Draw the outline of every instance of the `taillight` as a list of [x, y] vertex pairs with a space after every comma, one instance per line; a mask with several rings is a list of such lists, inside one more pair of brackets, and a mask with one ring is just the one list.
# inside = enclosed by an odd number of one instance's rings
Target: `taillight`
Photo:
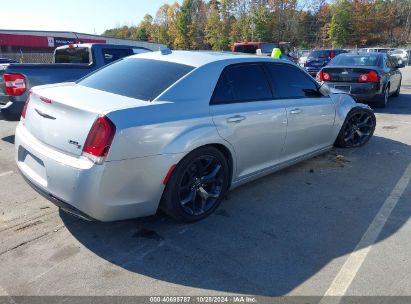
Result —
[[83, 149], [83, 154], [97, 164], [102, 164], [109, 151], [116, 131], [116, 127], [107, 116], [99, 116], [93, 125], [89, 133]]
[[26, 101], [22, 110], [21, 116], [24, 120], [26, 117], [26, 115], [28, 104], [29, 103], [32, 92], [30, 91]]
[[16, 73], [17, 74], [4, 74], [3, 77], [5, 85], [5, 90], [7, 95], [11, 96], [15, 96], [23, 94], [26, 90], [26, 83], [24, 75]]
[[379, 82], [379, 78], [377, 73], [374, 71], [370, 71], [369, 73], [361, 74], [358, 79], [359, 82]]
[[329, 73], [328, 73], [321, 71], [320, 70], [319, 76], [319, 80], [322, 81], [330, 81], [331, 78]]

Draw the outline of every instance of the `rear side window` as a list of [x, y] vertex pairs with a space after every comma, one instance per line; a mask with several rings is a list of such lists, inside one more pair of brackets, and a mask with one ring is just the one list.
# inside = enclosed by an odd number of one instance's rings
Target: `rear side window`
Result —
[[268, 82], [262, 65], [258, 64], [250, 64], [246, 65], [235, 65], [224, 70], [220, 78], [215, 90], [211, 104], [218, 104], [231, 103], [255, 101], [268, 100], [273, 98], [269, 83]]
[[90, 56], [90, 50], [89, 48], [81, 47], [74, 47], [72, 48], [68, 48], [58, 49], [55, 51], [55, 55], [54, 62], [57, 63], [70, 63], [85, 64], [89, 64], [91, 63]]
[[163, 61], [138, 58], [126, 58], [107, 66], [79, 81], [78, 84], [84, 86], [120, 95], [142, 100], [149, 101], [153, 100], [174, 83], [194, 69], [194, 67], [186, 65]]
[[131, 55], [134, 54], [132, 49], [113, 49], [105, 48], [107, 49], [103, 49], [103, 56], [105, 64], [107, 64], [117, 60]]
[[309, 96], [308, 92], [317, 91], [318, 89], [313, 79], [297, 68], [290, 65], [280, 64], [267, 64], [267, 66], [271, 80], [275, 86], [278, 98], [284, 99], [299, 98], [305, 98]]

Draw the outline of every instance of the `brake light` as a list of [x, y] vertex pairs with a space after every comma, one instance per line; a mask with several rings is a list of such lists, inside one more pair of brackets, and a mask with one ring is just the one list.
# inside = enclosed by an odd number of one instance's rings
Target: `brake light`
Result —
[[330, 81], [331, 78], [329, 73], [328, 73], [321, 71], [320, 70], [319, 76], [319, 80], [322, 81]]
[[32, 92], [33, 91], [30, 91], [26, 101], [22, 110], [21, 116], [24, 120], [26, 117], [26, 115], [28, 104], [29, 103]]
[[83, 149], [83, 154], [97, 164], [102, 164], [105, 160], [111, 146], [116, 130], [115, 126], [107, 116], [99, 116], [92, 126]]
[[358, 79], [359, 82], [379, 82], [379, 78], [377, 73], [374, 71], [370, 71], [369, 73], [361, 74]]
[[5, 85], [5, 90], [7, 95], [11, 96], [15, 96], [23, 94], [26, 90], [26, 83], [24, 75], [16, 73], [17, 74], [4, 74], [3, 77]]

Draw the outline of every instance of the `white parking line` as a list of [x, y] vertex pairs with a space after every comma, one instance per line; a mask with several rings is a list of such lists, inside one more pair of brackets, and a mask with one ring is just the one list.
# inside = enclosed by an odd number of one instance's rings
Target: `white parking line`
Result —
[[13, 171], [8, 171], [6, 172], [0, 173], [0, 177], [2, 177], [8, 175], [13, 174]]
[[397, 204], [408, 185], [411, 179], [411, 163], [410, 163], [392, 191], [388, 198], [387, 198], [365, 233], [360, 241], [355, 248], [333, 281], [331, 285], [325, 294], [325, 296], [338, 296], [336, 297], [344, 296], [346, 292], [371, 249], [374, 243], [378, 237], [391, 213]]

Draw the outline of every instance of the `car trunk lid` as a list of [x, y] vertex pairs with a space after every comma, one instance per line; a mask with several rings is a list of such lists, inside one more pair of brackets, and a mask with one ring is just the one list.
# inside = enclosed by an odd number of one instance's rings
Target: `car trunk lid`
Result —
[[34, 88], [30, 95], [25, 117], [23, 121], [24, 125], [32, 135], [40, 141], [58, 150], [77, 156], [81, 155], [88, 135], [93, 124], [100, 115], [105, 115], [110, 112], [126, 108], [144, 106], [151, 103], [86, 87], [71, 83], [65, 84], [45, 86]]

